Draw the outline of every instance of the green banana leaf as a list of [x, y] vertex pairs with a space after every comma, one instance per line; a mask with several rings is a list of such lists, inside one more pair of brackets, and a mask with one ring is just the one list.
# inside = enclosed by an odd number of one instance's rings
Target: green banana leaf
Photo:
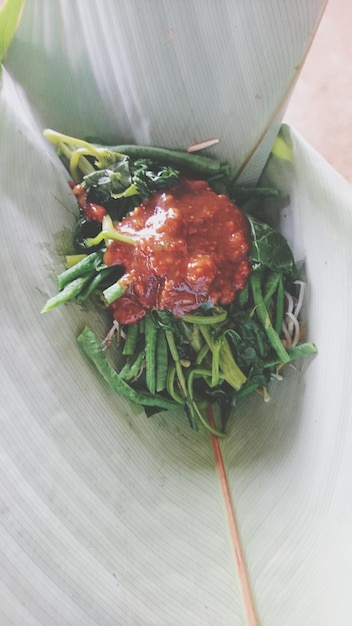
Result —
[[0, 62], [2, 61], [12, 40], [24, 6], [24, 0], [4, 0], [0, 4]]
[[[0, 95], [1, 293], [1, 456], [1, 581], [0, 624], [34, 626], [141, 626], [252, 626], [349, 625], [352, 570], [351, 447], [352, 443], [351, 330], [352, 194], [350, 186], [291, 128], [280, 125], [286, 100], [321, 14], [324, 2], [204, 2], [120, 2], [27, 0], [20, 25], [4, 62]], [[97, 309], [67, 305], [41, 317], [40, 310], [53, 289], [70, 241], [77, 208], [67, 183], [68, 175], [41, 133], [48, 126], [69, 134], [184, 148], [196, 141], [217, 137], [220, 141], [211, 153], [229, 161], [241, 179], [279, 186], [284, 192], [277, 223], [291, 243], [296, 258], [303, 261], [307, 283], [305, 311], [307, 337], [318, 345], [319, 355], [299, 366], [284, 368], [282, 381], [272, 381], [269, 403], [256, 395], [245, 400], [235, 409], [227, 439], [220, 442], [204, 431], [192, 432], [183, 414], [169, 411], [146, 418], [138, 408], [112, 393], [83, 356], [75, 339], [87, 323], [102, 337], [107, 324]]]

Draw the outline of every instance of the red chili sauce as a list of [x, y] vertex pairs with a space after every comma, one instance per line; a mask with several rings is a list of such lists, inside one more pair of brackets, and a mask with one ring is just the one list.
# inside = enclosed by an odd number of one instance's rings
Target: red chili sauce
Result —
[[82, 210], [84, 215], [87, 220], [94, 220], [98, 222], [102, 222], [103, 218], [107, 213], [106, 209], [101, 205], [87, 201], [87, 193], [81, 184], [69, 183], [72, 191], [76, 198], [78, 204]]
[[225, 305], [233, 301], [245, 284], [252, 267], [246, 256], [250, 246], [250, 231], [247, 217], [224, 195], [218, 195], [203, 181], [186, 179], [166, 191], [155, 192], [142, 204], [137, 207], [115, 226], [119, 232], [137, 237], [135, 245], [114, 241], [110, 242], [104, 256], [104, 262], [108, 265], [122, 265], [126, 273], [120, 281], [126, 286], [126, 293], [110, 305], [115, 319], [122, 323], [132, 324], [143, 318], [152, 309], [166, 309], [178, 317], [198, 309], [202, 304]]

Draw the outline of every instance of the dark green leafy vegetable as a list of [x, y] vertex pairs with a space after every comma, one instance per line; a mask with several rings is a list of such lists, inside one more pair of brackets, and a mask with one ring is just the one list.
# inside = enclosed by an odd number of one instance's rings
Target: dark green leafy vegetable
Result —
[[132, 199], [131, 206], [132, 208], [138, 204], [150, 195], [151, 191], [161, 189], [174, 184], [179, 178], [179, 171], [170, 167], [154, 165], [152, 161], [145, 159], [140, 159], [135, 162], [131, 162], [130, 158], [124, 155], [122, 158], [109, 168], [101, 170], [96, 170], [84, 177], [83, 184], [85, 189], [95, 201], [103, 204], [110, 203], [115, 200], [128, 199]]
[[289, 273], [294, 271], [295, 265], [292, 253], [285, 238], [279, 232], [272, 229], [269, 225], [249, 216], [252, 232], [252, 239], [253, 243], [249, 256], [252, 262], [265, 266], [276, 272], [276, 271]]
[[[107, 211], [101, 225], [80, 215], [74, 235], [75, 252], [85, 252], [77, 258], [72, 256], [70, 266], [58, 276], [58, 294], [49, 299], [41, 311], [46, 312], [70, 300], [83, 304], [93, 293], [109, 304], [125, 293], [126, 285], [120, 268], [104, 266], [104, 253], [109, 240], [122, 238], [128, 245], [134, 245], [134, 238], [123, 235], [114, 228], [114, 221], [119, 220], [154, 191], [174, 185], [183, 173], [207, 180], [217, 193], [225, 193], [247, 213], [251, 228], [252, 245], [249, 257], [253, 268], [245, 287], [234, 302], [224, 307], [201, 306], [195, 313], [178, 319], [166, 310], [154, 310], [141, 321], [131, 325], [113, 326], [105, 341], [106, 349], [117, 338], [122, 364], [118, 371], [96, 336], [88, 327], [78, 337], [79, 345], [112, 389], [143, 407], [148, 417], [161, 410], [183, 407], [193, 430], [204, 426], [214, 435], [223, 436], [228, 418], [240, 399], [258, 389], [265, 393], [272, 377], [282, 365], [315, 353], [316, 349], [312, 343], [300, 343], [298, 317], [302, 302], [298, 272], [291, 250], [285, 238], [257, 216], [264, 199], [281, 195], [278, 189], [239, 187], [233, 184], [228, 166], [203, 156], [158, 148], [131, 146], [107, 147], [62, 135], [53, 131], [45, 131], [45, 136], [56, 144], [60, 154], [67, 163], [74, 181], [80, 182], [89, 202], [101, 204]], [[206, 418], [206, 408], [209, 403], [219, 406], [219, 427], [210, 426]], [[289, 315], [285, 313], [286, 299], [295, 304]]]

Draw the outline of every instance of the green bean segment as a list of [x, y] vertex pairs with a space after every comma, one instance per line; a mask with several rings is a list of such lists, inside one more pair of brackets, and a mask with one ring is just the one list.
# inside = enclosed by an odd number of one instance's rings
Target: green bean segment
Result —
[[86, 275], [95, 271], [97, 264], [101, 262], [101, 253], [93, 253], [89, 255], [85, 255], [83, 259], [73, 265], [68, 269], [58, 275], [57, 280], [58, 288], [60, 291], [68, 284], [78, 277]]
[[79, 295], [90, 280], [90, 276], [80, 276], [69, 283], [57, 294], [51, 298], [48, 299], [44, 307], [42, 308], [41, 313], [45, 313], [69, 301], [79, 297]]

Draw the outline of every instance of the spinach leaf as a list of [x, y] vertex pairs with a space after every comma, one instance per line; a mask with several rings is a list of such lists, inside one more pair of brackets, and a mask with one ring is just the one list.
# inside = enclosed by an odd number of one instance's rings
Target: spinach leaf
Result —
[[174, 185], [180, 179], [180, 172], [174, 168], [170, 166], [161, 165], [157, 163], [153, 163], [151, 160], [145, 159], [137, 159], [133, 164], [131, 168], [133, 171], [133, 179], [138, 187], [143, 183], [146, 187], [148, 195], [151, 191], [158, 190]]
[[279, 271], [285, 273], [292, 273], [295, 269], [295, 264], [293, 255], [287, 242], [281, 233], [272, 229], [269, 225], [258, 220], [248, 215], [251, 228], [252, 240], [252, 247], [249, 256], [250, 260], [254, 263], [258, 263], [275, 271]]
[[226, 334], [233, 344], [235, 348], [237, 363], [247, 374], [255, 364], [263, 363], [267, 355], [270, 351], [271, 347], [263, 328], [248, 313], [244, 311], [231, 318], [235, 328], [227, 330]]
[[155, 190], [170, 186], [178, 181], [180, 175], [178, 170], [168, 166], [164, 166], [156, 164], [149, 160], [141, 159], [131, 162], [130, 158], [124, 154], [117, 161], [107, 168], [96, 170], [88, 174], [84, 177], [82, 185], [93, 200], [105, 205], [112, 200], [134, 197], [134, 205], [136, 205], [148, 197]]
[[97, 200], [103, 203], [109, 200], [110, 197], [115, 198], [123, 197], [130, 188], [133, 183], [130, 169], [129, 158], [125, 156], [122, 156], [117, 163], [108, 168], [94, 171], [84, 177], [82, 185], [87, 192], [94, 188]]

